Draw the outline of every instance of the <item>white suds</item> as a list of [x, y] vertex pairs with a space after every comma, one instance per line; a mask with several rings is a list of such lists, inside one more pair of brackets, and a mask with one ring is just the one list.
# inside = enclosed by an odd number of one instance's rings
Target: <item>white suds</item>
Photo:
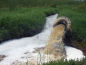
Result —
[[86, 56], [84, 56], [82, 51], [78, 49], [72, 47], [66, 46], [65, 46], [67, 57], [66, 59], [69, 60], [73, 59], [74, 60], [81, 60]]
[[[0, 61], [0, 65], [11, 65], [13, 62], [15, 65], [16, 62], [21, 61], [26, 62], [28, 57], [28, 61], [31, 60], [33, 60], [33, 62], [37, 62], [38, 56], [37, 58], [38, 54], [39, 53], [34, 53], [32, 52], [36, 49], [34, 48], [40, 47], [44, 47], [46, 45], [48, 38], [48, 37], [50, 34], [53, 27], [53, 24], [57, 17], [57, 14], [50, 16], [46, 18], [46, 23], [44, 27], [44, 30], [40, 33], [32, 37], [28, 37], [14, 40], [12, 40], [5, 42], [0, 45], [0, 55], [4, 55], [7, 56], [3, 59], [5, 60]], [[68, 60], [73, 59], [77, 60], [75, 59], [79, 58], [77, 59], [82, 59], [84, 56], [82, 51], [72, 47], [65, 46], [65, 47], [67, 54], [67, 58]], [[46, 62], [46, 59], [45, 60]]]

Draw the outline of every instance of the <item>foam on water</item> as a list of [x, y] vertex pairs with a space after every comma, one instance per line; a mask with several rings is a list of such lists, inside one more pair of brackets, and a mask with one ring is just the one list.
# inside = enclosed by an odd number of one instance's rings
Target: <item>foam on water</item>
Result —
[[66, 55], [67, 53], [67, 58], [65, 59], [69, 60], [73, 59], [74, 60], [79, 60], [79, 61], [83, 59], [84, 58], [86, 57], [84, 56], [82, 51], [78, 49], [72, 47], [66, 46], [65, 45]]
[[[36, 55], [37, 57], [37, 53], [31, 53], [35, 50], [33, 49], [39, 47], [44, 47], [46, 44], [48, 40], [48, 36], [49, 36], [53, 27], [53, 24], [57, 17], [57, 14], [54, 15], [50, 16], [46, 18], [46, 23], [44, 27], [44, 30], [40, 33], [32, 37], [28, 37], [19, 39], [12, 40], [5, 42], [0, 45], [0, 55], [6, 55], [6, 58], [5, 56], [4, 61], [3, 59], [0, 63], [0, 65], [9, 65], [15, 61], [18, 60], [23, 61], [27, 61], [27, 57], [35, 57], [35, 61], [37, 59]], [[65, 46], [66, 51], [67, 55], [67, 58], [66, 59], [70, 60], [71, 59], [75, 59], [75, 61], [78, 57], [78, 59], [82, 59], [84, 56], [82, 51], [72, 47]]]

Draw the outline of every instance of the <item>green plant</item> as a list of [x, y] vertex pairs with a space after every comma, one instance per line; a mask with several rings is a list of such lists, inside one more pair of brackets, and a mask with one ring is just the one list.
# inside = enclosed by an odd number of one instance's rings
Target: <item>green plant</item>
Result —
[[68, 60], [63, 61], [65, 60], [55, 61], [50, 61], [49, 63], [45, 63], [42, 65], [86, 65], [86, 58], [84, 58], [80, 61], [76, 61], [72, 60], [66, 61]]

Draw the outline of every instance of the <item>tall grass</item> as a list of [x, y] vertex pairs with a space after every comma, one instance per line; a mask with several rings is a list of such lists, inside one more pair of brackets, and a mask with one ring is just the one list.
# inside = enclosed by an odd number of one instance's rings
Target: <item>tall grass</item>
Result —
[[40, 30], [42, 30], [46, 20], [46, 16], [52, 14], [56, 13], [56, 10], [51, 8], [46, 9], [42, 8], [17, 8], [14, 10], [4, 9], [0, 9], [0, 42], [11, 39], [24, 37], [31, 36], [32, 36], [40, 32], [42, 31]]
[[82, 59], [84, 60], [79, 61], [69, 60], [70, 61], [65, 60], [67, 61], [62, 60], [58, 61], [50, 61], [49, 63], [45, 63], [42, 65], [86, 65], [86, 58]]

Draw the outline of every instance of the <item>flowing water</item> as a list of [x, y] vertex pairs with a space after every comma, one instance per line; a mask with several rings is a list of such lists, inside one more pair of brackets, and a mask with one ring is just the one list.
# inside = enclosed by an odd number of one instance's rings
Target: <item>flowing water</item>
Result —
[[[37, 49], [38, 50], [46, 45], [46, 44], [48, 40], [48, 38], [50, 34], [53, 27], [53, 24], [56, 19], [58, 15], [56, 14], [54, 15], [47, 17], [46, 18], [46, 23], [42, 32], [32, 37], [28, 37], [19, 39], [12, 40], [5, 42], [0, 45], [0, 55], [4, 55], [5, 57], [0, 61], [0, 65], [19, 65], [16, 63], [22, 63], [28, 61], [26, 60], [31, 61], [33, 62], [31, 63], [38, 63], [38, 61], [41, 62], [41, 60], [45, 60], [42, 62], [45, 62], [50, 59], [46, 58], [48, 57], [48, 55], [46, 56], [45, 54], [45, 58], [41, 58], [40, 60], [39, 56], [44, 55], [40, 53], [36, 53]], [[78, 57], [79, 60], [83, 58], [84, 56], [82, 51], [72, 47], [66, 46], [65, 47], [67, 56], [66, 59], [68, 60], [72, 59], [77, 60]], [[36, 51], [34, 51], [35, 49]]]

